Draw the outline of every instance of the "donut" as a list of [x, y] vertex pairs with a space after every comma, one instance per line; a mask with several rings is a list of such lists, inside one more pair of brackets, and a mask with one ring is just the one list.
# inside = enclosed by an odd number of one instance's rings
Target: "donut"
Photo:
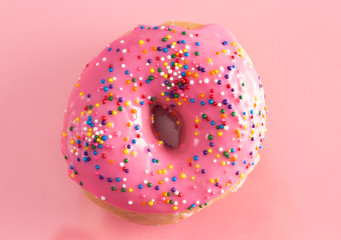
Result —
[[140, 224], [159, 225], [177, 222], [189, 216], [239, 188], [259, 161], [259, 151], [265, 138], [267, 109], [266, 109], [263, 85], [249, 57], [233, 35], [223, 27], [215, 24], [202, 25], [198, 24], [172, 21], [157, 26], [141, 25], [109, 44], [98, 56], [88, 63], [78, 79], [70, 95], [65, 112], [61, 143], [61, 150], [68, 167], [68, 174], [84, 191], [91, 200], [121, 218]]

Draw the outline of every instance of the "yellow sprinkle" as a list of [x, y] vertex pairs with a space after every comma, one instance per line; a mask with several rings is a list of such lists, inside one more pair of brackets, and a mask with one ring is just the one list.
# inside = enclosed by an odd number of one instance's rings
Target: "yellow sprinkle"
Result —
[[182, 179], [186, 178], [186, 176], [183, 172], [180, 176]]
[[218, 131], [218, 136], [222, 136], [223, 134], [224, 133], [220, 131], [219, 133]]
[[74, 174], [72, 172], [71, 177], [72, 178], [74, 178]]
[[88, 132], [87, 135], [88, 136], [90, 137], [92, 135], [91, 132]]
[[193, 176], [192, 175], [191, 180], [194, 180], [196, 178]]
[[229, 186], [231, 184], [227, 182], [226, 185], [227, 186]]
[[162, 174], [162, 170], [158, 170], [158, 174]]
[[211, 62], [213, 61], [209, 58], [208, 57], [207, 62], [211, 63], [209, 62]]
[[156, 71], [152, 68], [151, 70], [150, 68], [150, 72], [153, 73]]
[[79, 83], [77, 83], [76, 86], [77, 89], [79, 87]]
[[111, 127], [112, 125], [111, 121], [110, 123], [109, 121], [107, 124], [108, 127]]
[[169, 165], [168, 167], [169, 169], [173, 169], [173, 165]]
[[231, 45], [234, 46], [237, 44], [234, 42], [232, 42]]
[[90, 110], [89, 109], [88, 114], [91, 114], [92, 112], [92, 110]]
[[108, 82], [109, 81], [111, 84], [113, 82], [113, 78], [109, 78]]
[[197, 136], [198, 136], [198, 132], [195, 132], [194, 135]]
[[167, 39], [171, 39], [171, 35], [167, 35]]
[[242, 178], [243, 178], [243, 174], [240, 174], [239, 177]]
[[99, 103], [97, 103], [96, 102], [95, 107], [99, 107]]
[[214, 183], [214, 179], [210, 179], [210, 183]]
[[198, 168], [201, 166], [198, 164], [196, 164], [195, 167]]
[[126, 106], [130, 106], [130, 102], [128, 100], [125, 104]]
[[83, 96], [83, 92], [80, 92], [80, 96]]
[[131, 188], [129, 188], [128, 191], [131, 192], [134, 190]]
[[64, 132], [62, 133], [63, 137], [66, 137], [66, 133]]
[[73, 139], [69, 142], [72, 144], [74, 144], [75, 141]]
[[117, 115], [117, 111], [113, 111], [113, 115]]
[[129, 150], [128, 149], [124, 149], [124, 154], [128, 154], [129, 152]]
[[228, 51], [224, 49], [224, 50], [221, 51], [224, 53], [226, 53]]
[[164, 174], [168, 173], [167, 172], [166, 169], [163, 169], [162, 172]]
[[78, 116], [75, 120], [77, 123], [79, 120]]
[[144, 43], [143, 39], [142, 41], [141, 39], [138, 43], [141, 45], [145, 44]]
[[135, 154], [137, 153], [133, 151], [131, 154], [133, 156], [137, 155]]
[[173, 206], [173, 210], [177, 210], [179, 208], [177, 206]]
[[150, 200], [148, 204], [151, 206], [153, 205], [153, 202], [151, 201]]
[[207, 149], [208, 153], [212, 153], [212, 149], [208, 149], [208, 151]]
[[85, 113], [83, 112], [81, 112], [82, 117]]
[[198, 118], [194, 120], [196, 121], [194, 122], [199, 123], [199, 119]]
[[224, 162], [223, 160], [221, 163], [222, 166], [225, 166], [226, 164], [225, 160]]

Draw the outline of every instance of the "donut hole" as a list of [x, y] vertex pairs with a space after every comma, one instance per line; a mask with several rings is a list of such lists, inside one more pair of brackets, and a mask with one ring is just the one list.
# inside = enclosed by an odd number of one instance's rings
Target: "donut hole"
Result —
[[152, 108], [152, 129], [155, 136], [158, 140], [162, 140], [164, 142], [165, 146], [172, 148], [176, 148], [179, 144], [180, 143], [180, 139], [181, 127], [180, 122], [176, 115], [176, 113], [167, 107], [165, 106], [157, 105]]

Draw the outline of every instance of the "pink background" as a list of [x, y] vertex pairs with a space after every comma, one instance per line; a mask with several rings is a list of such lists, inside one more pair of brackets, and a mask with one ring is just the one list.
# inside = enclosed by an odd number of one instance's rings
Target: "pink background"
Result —
[[[194, 0], [181, 4], [182, 0], [164, 1], [93, 1], [85, 0], [33, 1], [0, 0], [0, 143], [2, 158], [0, 180], [0, 239], [186, 239], [340, 239], [341, 189], [340, 173], [341, 165], [341, 103], [339, 99], [341, 87], [341, 65], [339, 56], [341, 52], [341, 29], [340, 4], [335, 1], [236, 1], [230, 3], [226, 1], [210, 0], [210, 4]], [[225, 26], [233, 32], [252, 58], [258, 72], [262, 77], [266, 93], [269, 113], [267, 139], [261, 152], [261, 161], [244, 186], [237, 192], [179, 224], [158, 227], [140, 226], [117, 219], [91, 203], [84, 197], [79, 187], [67, 177], [65, 164], [59, 149], [60, 134], [63, 114], [68, 95], [83, 67], [110, 42], [140, 23], [154, 25], [170, 19], [185, 20], [202, 23], [217, 23]]]

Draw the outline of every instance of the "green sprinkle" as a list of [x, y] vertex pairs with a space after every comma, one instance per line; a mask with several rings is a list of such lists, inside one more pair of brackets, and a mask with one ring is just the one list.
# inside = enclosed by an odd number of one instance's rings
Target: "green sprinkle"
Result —
[[231, 114], [234, 118], [236, 116], [236, 112], [232, 112]]
[[152, 184], [150, 183], [147, 184], [148, 187], [152, 187]]
[[111, 190], [115, 191], [113, 190], [115, 190], [117, 189], [113, 186], [112, 185]]
[[195, 53], [196, 56], [199, 56], [200, 53], [197, 51]]
[[213, 139], [213, 135], [208, 135], [208, 139], [211, 140]]
[[128, 159], [124, 159], [124, 163], [128, 163]]
[[122, 111], [123, 109], [122, 105], [121, 107], [120, 105], [118, 108], [119, 111]]

